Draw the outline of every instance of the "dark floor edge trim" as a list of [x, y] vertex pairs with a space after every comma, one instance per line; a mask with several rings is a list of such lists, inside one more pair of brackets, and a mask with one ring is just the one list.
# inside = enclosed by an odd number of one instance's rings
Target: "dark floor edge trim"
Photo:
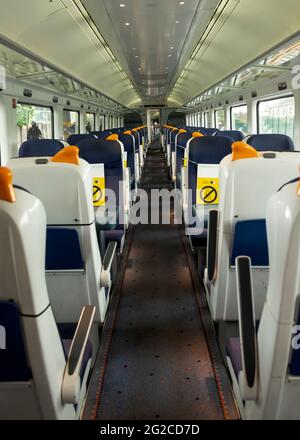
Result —
[[129, 226], [122, 256], [120, 268], [115, 287], [113, 290], [112, 295], [107, 314], [103, 327], [99, 349], [95, 363], [87, 394], [85, 406], [83, 413], [82, 420], [97, 420], [101, 404], [101, 399], [106, 369], [108, 361], [109, 353], [119, 309], [119, 305], [121, 297], [123, 283], [128, 261], [134, 230], [134, 226]]
[[240, 418], [240, 414], [236, 403], [226, 368], [217, 343], [217, 337], [209, 311], [202, 283], [197, 272], [196, 265], [192, 255], [190, 244], [187, 237], [184, 232], [184, 228], [179, 226], [179, 228], [189, 265], [189, 269], [191, 274], [191, 278], [194, 286], [194, 291], [199, 309], [201, 321], [209, 352], [216, 383], [220, 404], [224, 419], [227, 420]]

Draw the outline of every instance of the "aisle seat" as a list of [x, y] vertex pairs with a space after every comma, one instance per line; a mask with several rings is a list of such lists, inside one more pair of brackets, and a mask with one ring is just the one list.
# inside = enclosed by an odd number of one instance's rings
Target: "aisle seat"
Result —
[[[191, 138], [187, 145], [186, 152], [187, 167], [183, 176], [183, 181], [185, 184], [183, 191], [187, 194], [184, 198], [186, 205], [184, 208], [187, 235], [191, 235], [191, 239], [197, 247], [200, 240], [205, 244], [207, 234], [207, 223], [208, 211], [217, 206], [219, 198], [218, 180], [219, 178], [219, 164], [224, 157], [231, 153], [231, 141], [228, 137], [204, 136], [200, 136]], [[201, 195], [210, 184], [215, 196], [202, 200]], [[195, 216], [197, 219], [197, 224], [195, 227]], [[196, 132], [193, 136], [197, 136]]]
[[102, 256], [111, 240], [117, 241], [119, 250], [122, 251], [124, 246], [125, 234], [127, 226], [125, 203], [124, 172], [124, 166], [123, 153], [119, 141], [113, 140], [85, 140], [79, 144], [79, 153], [80, 157], [89, 163], [96, 166], [101, 164], [104, 168], [105, 185], [105, 189], [112, 192], [111, 197], [108, 196], [107, 199], [100, 208], [109, 210], [116, 219], [103, 226], [97, 222], [97, 213], [100, 207], [95, 207], [96, 219], [96, 223], [98, 234], [98, 239], [101, 249]]
[[256, 287], [252, 281], [253, 275], [251, 260], [243, 256], [236, 259], [237, 275], [238, 309], [240, 338], [229, 339], [227, 346], [227, 361], [233, 384], [234, 393], [243, 418], [253, 420], [283, 420], [290, 419], [299, 420], [300, 412], [298, 403], [300, 395], [299, 380], [300, 375], [299, 348], [299, 325], [300, 321], [299, 304], [300, 214], [300, 187], [299, 178], [291, 180], [270, 198], [266, 211], [268, 243], [270, 258], [270, 270], [267, 291], [258, 332], [255, 329], [255, 321], [254, 306], [256, 294]]
[[130, 189], [133, 193], [132, 201], [133, 200], [134, 200], [136, 196], [137, 190], [137, 180], [136, 175], [137, 169], [135, 153], [135, 140], [133, 135], [132, 135], [131, 131], [125, 131], [124, 133], [119, 136], [119, 140], [123, 144], [126, 155], [126, 165], [130, 170]]
[[69, 324], [74, 324], [83, 305], [96, 305], [95, 323], [93, 327], [93, 345], [96, 349], [99, 344], [98, 328], [104, 321], [110, 296], [110, 292], [115, 278], [115, 252], [116, 244], [112, 244], [114, 252], [108, 252], [106, 256], [111, 255], [108, 268], [104, 266], [105, 257], [101, 258], [97, 239], [93, 201], [93, 175], [91, 166], [83, 160], [78, 159], [78, 147], [68, 147], [61, 151], [53, 158], [35, 158], [13, 159], [7, 162], [14, 173], [15, 183], [29, 191], [42, 201], [47, 213], [47, 224], [46, 271], [48, 290], [55, 317], [58, 323]]
[[94, 317], [95, 307], [83, 307], [78, 315], [79, 321], [73, 340], [62, 340], [58, 331], [48, 294], [45, 275], [46, 213], [41, 201], [26, 191], [12, 186], [12, 175], [10, 169], [1, 167], [0, 172], [0, 239], [1, 243], [0, 256], [1, 275], [0, 280], [0, 323], [5, 329], [5, 341], [0, 350], [0, 419], [5, 420], [21, 419], [34, 420], [72, 420], [79, 418], [86, 393], [88, 378], [91, 366], [92, 351], [89, 336]]
[[293, 178], [298, 172], [298, 153], [266, 152], [260, 153], [242, 141], [233, 144], [233, 153], [225, 158], [221, 162], [219, 171], [220, 197], [219, 207], [210, 213], [208, 229], [207, 265], [204, 282], [208, 302], [213, 320], [220, 322], [238, 321], [237, 297], [235, 280], [236, 274], [235, 259], [243, 254], [252, 259], [253, 269], [252, 273], [255, 292], [255, 316], [259, 321], [265, 299], [269, 269], [269, 258], [266, 228], [266, 206], [271, 196], [287, 181]]

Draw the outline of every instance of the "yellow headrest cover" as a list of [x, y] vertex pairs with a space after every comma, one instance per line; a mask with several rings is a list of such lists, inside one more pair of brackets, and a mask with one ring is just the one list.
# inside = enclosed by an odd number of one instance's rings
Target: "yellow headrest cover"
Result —
[[119, 136], [117, 134], [113, 134], [109, 136], [106, 138], [106, 140], [115, 141], [119, 140]]
[[193, 138], [204, 137], [204, 135], [202, 133], [198, 132], [193, 132], [192, 135]]
[[232, 161], [251, 158], [259, 158], [260, 154], [251, 146], [243, 141], [237, 141], [239, 142], [234, 142], [232, 145]]
[[187, 133], [187, 131], [183, 129], [180, 129], [179, 131], [180, 135], [182, 133]]
[[126, 130], [123, 134], [125, 135], [126, 134], [131, 135], [132, 134], [130, 130]]
[[79, 156], [79, 148], [76, 146], [68, 146], [59, 151], [52, 159], [51, 161], [53, 162], [60, 163], [67, 163], [76, 165], [80, 165]]
[[9, 168], [5, 167], [0, 167], [0, 200], [6, 201], [12, 203], [16, 201], [15, 191], [13, 187], [12, 180], [13, 182], [13, 176], [12, 172]]

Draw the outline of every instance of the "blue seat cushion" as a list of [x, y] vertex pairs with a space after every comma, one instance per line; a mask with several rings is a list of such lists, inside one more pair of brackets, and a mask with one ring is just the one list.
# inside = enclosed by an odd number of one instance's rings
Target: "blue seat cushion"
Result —
[[269, 258], [267, 237], [266, 224], [265, 219], [258, 219], [254, 220], [249, 220], [237, 222], [234, 233], [233, 244], [231, 259], [231, 266], [235, 266], [235, 259], [239, 256], [247, 256], [251, 258], [252, 266], [269, 266]]
[[72, 229], [58, 228], [53, 228], [47, 227], [46, 252], [46, 270], [50, 271], [63, 270], [84, 270], [84, 265], [77, 231]]
[[237, 379], [238, 379], [239, 373], [242, 369], [242, 359], [240, 343], [240, 338], [236, 337], [237, 338], [230, 338], [227, 342], [226, 348], [227, 354], [231, 360], [232, 366]]
[[7, 301], [0, 301], [0, 326], [1, 324], [0, 333], [0, 382], [15, 382], [28, 381], [32, 379], [32, 374], [27, 359], [20, 319], [20, 317], [17, 305], [13, 302]]

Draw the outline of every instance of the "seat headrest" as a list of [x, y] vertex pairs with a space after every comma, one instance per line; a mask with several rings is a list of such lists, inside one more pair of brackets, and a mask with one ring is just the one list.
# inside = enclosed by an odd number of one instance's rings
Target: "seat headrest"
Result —
[[103, 130], [105, 131], [93, 131], [91, 134], [95, 136], [99, 139], [106, 139], [110, 134], [111, 136], [112, 132], [108, 130]]
[[242, 141], [245, 137], [244, 133], [238, 130], [222, 130], [224, 131], [220, 131], [215, 134], [217, 136], [226, 136], [232, 139], [232, 141]]
[[119, 136], [119, 140], [121, 141], [124, 146], [125, 151], [129, 152], [134, 152], [134, 140], [130, 132], [129, 134], [125, 133], [124, 134]]
[[231, 148], [232, 142], [228, 137], [205, 136], [203, 137], [194, 138], [190, 141], [189, 148], [189, 160], [197, 163], [214, 164], [219, 164], [222, 160], [226, 156], [231, 154], [232, 150]]
[[258, 134], [256, 135], [251, 135], [246, 139], [247, 143], [253, 147], [258, 151], [277, 151], [281, 152], [288, 151], [294, 151], [295, 149], [294, 144], [292, 140], [289, 136], [280, 134]]
[[46, 139], [41, 139], [39, 140], [25, 141], [21, 146], [19, 150], [19, 157], [49, 157], [53, 156], [64, 147], [64, 144], [58, 140]]
[[79, 146], [79, 156], [86, 161], [91, 164], [104, 164], [105, 169], [111, 169], [118, 168], [122, 169], [123, 165], [122, 158], [122, 152], [120, 144], [118, 141], [113, 141], [97, 139], [89, 140], [89, 139], [81, 142]]
[[192, 135], [191, 132], [183, 132], [185, 133], [180, 133], [177, 138], [177, 145], [179, 145], [183, 147], [185, 147], [189, 139], [191, 139]]
[[69, 145], [76, 145], [80, 142], [85, 139], [89, 139], [94, 138], [94, 136], [90, 134], [74, 134], [69, 136], [67, 141]]

